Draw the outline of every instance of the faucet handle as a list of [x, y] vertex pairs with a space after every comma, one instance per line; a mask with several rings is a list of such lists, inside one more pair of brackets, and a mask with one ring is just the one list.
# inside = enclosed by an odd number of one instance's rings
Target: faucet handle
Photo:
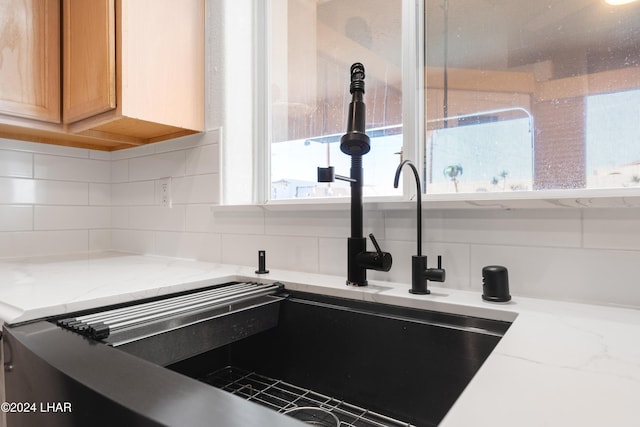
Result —
[[442, 256], [438, 254], [437, 261], [437, 268], [430, 268], [426, 269], [425, 274], [426, 280], [437, 282], [444, 282], [446, 277], [446, 273], [444, 269], [442, 269]]
[[378, 243], [373, 234], [374, 233], [370, 233], [369, 236], [369, 237], [371, 240], [379, 256], [382, 256], [383, 254], [383, 253]]
[[348, 182], [357, 182], [357, 180], [341, 175], [335, 174], [335, 169], [333, 166], [325, 167], [317, 167], [317, 182], [322, 183], [330, 183], [335, 182], [336, 179]]
[[392, 264], [392, 254], [382, 251], [377, 241], [372, 233], [369, 236], [377, 252], [364, 252], [359, 254], [360, 262], [364, 265], [366, 265], [366, 268], [375, 270], [380, 271], [390, 271]]
[[424, 273], [425, 280], [427, 280], [437, 282], [444, 282], [446, 277], [446, 272], [444, 269], [438, 268], [428, 268]]
[[335, 171], [334, 167], [330, 166], [325, 168], [321, 167], [317, 167], [317, 181], [320, 183], [330, 183], [335, 181]]

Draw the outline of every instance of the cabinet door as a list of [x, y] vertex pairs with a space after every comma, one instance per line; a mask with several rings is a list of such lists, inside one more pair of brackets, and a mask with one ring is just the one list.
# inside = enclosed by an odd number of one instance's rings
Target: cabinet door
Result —
[[63, 122], [70, 123], [116, 108], [115, 21], [115, 0], [63, 0]]
[[60, 5], [59, 0], [0, 0], [0, 113], [14, 116], [60, 123]]

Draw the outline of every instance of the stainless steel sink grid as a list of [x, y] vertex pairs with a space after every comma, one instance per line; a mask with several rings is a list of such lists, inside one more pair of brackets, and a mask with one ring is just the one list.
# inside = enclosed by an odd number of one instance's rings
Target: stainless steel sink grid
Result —
[[297, 407], [318, 407], [333, 413], [340, 421], [339, 427], [379, 427], [412, 426], [410, 424], [373, 412], [361, 407], [282, 381], [236, 367], [228, 366], [209, 374], [200, 380], [221, 389], [282, 413]]
[[281, 283], [263, 284], [252, 282], [232, 282], [201, 291], [89, 314], [57, 320], [56, 324], [125, 351], [157, 364], [166, 365], [249, 336], [250, 335], [277, 326], [280, 298], [274, 296], [282, 287]]

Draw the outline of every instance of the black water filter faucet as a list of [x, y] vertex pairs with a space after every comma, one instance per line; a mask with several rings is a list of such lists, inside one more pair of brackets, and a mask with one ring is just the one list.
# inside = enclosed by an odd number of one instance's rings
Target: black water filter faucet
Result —
[[437, 268], [427, 268], [427, 257], [422, 255], [422, 221], [421, 188], [419, 175], [417, 170], [413, 163], [409, 160], [401, 162], [396, 171], [394, 182], [394, 188], [398, 187], [400, 175], [403, 167], [406, 165], [410, 167], [416, 180], [417, 196], [417, 251], [416, 255], [412, 256], [412, 286], [409, 292], [415, 294], [429, 294], [430, 292], [427, 285], [428, 281], [444, 282], [446, 277], [446, 273], [442, 266], [442, 257], [438, 255], [437, 262]]

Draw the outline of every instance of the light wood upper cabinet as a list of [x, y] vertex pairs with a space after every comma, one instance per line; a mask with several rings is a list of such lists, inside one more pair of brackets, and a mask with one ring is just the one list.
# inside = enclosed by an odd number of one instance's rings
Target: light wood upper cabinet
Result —
[[58, 0], [0, 0], [0, 114], [57, 123], [60, 122], [60, 4]]
[[63, 117], [65, 123], [71, 123], [116, 108], [115, 11], [115, 0], [64, 0], [63, 7], [63, 94]]
[[[68, 130], [77, 135], [109, 141], [112, 150], [149, 143], [202, 131], [204, 127], [204, 0], [116, 0], [116, 109], [69, 124]], [[86, 0], [68, 0], [74, 3]], [[73, 86], [77, 82], [73, 80], [69, 83]]]
[[[0, 137], [108, 150], [113, 150], [146, 144], [203, 131], [204, 125], [204, 0], [62, 0], [62, 4], [51, 0], [0, 0], [0, 133]], [[21, 111], [15, 102], [16, 98], [24, 104], [40, 106], [44, 98], [57, 107], [56, 119]], [[4, 23], [5, 11], [14, 11], [16, 24], [12, 27]], [[18, 47], [24, 51], [19, 56], [11, 30], [20, 34]], [[16, 82], [24, 82], [26, 88], [16, 88]], [[22, 16], [33, 16], [25, 25]], [[25, 57], [34, 63], [23, 64]], [[42, 66], [45, 59], [52, 62]]]

